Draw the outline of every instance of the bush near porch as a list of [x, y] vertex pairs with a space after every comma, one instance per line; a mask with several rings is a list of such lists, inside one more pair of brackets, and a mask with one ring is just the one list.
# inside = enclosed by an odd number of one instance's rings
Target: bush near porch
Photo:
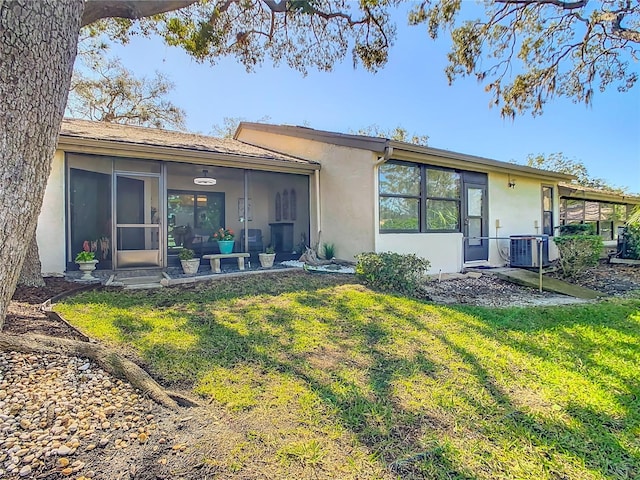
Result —
[[443, 307], [399, 296], [373, 292], [351, 278], [314, 274], [285, 274], [218, 281], [193, 288], [138, 292], [106, 291], [86, 293], [57, 305], [56, 310], [96, 338], [136, 352], [163, 383], [188, 387], [211, 403], [210, 408], [240, 427], [232, 442], [217, 438], [218, 456], [207, 460], [220, 477], [231, 478], [275, 478], [532, 479], [630, 479], [640, 477], [640, 334], [640, 299], [565, 307], [489, 309], [477, 307]]

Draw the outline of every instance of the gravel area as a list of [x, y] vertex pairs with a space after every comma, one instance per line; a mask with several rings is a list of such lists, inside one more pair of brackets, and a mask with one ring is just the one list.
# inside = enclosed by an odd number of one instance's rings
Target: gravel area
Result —
[[95, 477], [100, 465], [80, 454], [97, 449], [125, 449], [129, 443], [146, 443], [152, 435], [158, 435], [154, 414], [155, 405], [149, 400], [140, 397], [129, 385], [114, 379], [84, 359], [57, 355], [29, 355], [14, 353], [0, 353], [0, 412], [2, 446], [0, 456], [0, 477], [10, 478], [14, 476], [32, 478], [38, 473], [58, 472], [63, 476], [78, 475], [85, 478]]
[[422, 290], [424, 296], [434, 302], [440, 304], [447, 304], [472, 305], [494, 307], [560, 305], [584, 303], [584, 300], [546, 291], [540, 292], [536, 289], [523, 287], [500, 279], [490, 274], [479, 274], [475, 273], [457, 276], [440, 281], [436, 278], [432, 279], [426, 283]]

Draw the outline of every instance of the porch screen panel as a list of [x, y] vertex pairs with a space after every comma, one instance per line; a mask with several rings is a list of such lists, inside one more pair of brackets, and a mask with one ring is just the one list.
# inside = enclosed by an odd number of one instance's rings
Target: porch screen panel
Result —
[[69, 248], [69, 261], [73, 261], [75, 254], [82, 250], [85, 241], [96, 254], [96, 258], [100, 261], [99, 268], [109, 268], [111, 257], [111, 174], [90, 171], [74, 168], [69, 168], [69, 233], [70, 237]]

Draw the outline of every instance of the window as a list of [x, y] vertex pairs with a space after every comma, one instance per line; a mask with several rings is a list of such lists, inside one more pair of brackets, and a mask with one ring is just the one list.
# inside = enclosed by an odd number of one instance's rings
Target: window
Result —
[[460, 231], [460, 197], [461, 187], [460, 172], [401, 162], [389, 162], [382, 165], [379, 170], [379, 220], [380, 232], [442, 232]]
[[379, 223], [381, 232], [420, 232], [421, 168], [416, 165], [392, 163], [386, 163], [379, 168], [379, 188], [380, 194]]
[[546, 235], [552, 236], [553, 234], [553, 188], [548, 186], [542, 186], [542, 233]]
[[426, 191], [427, 197], [426, 211], [427, 215], [427, 225], [426, 227], [428, 231], [455, 231], [459, 230], [460, 208], [460, 175], [458, 172], [446, 170], [426, 169], [427, 185]]

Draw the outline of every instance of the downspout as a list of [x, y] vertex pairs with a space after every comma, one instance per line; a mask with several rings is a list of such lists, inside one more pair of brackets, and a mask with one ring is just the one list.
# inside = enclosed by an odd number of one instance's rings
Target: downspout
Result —
[[243, 207], [244, 215], [242, 219], [243, 223], [242, 227], [244, 232], [243, 238], [244, 240], [244, 244], [242, 247], [244, 252], [249, 252], [248, 219], [248, 196], [249, 172], [245, 168], [244, 173], [244, 184]]
[[375, 169], [381, 165], [389, 160], [393, 154], [393, 149], [394, 148], [387, 144], [384, 149], [383, 156], [379, 157], [377, 161], [374, 165]]
[[[314, 173], [315, 186], [316, 200], [316, 233], [317, 235], [316, 240], [319, 244], [321, 228], [321, 209], [320, 178], [320, 170], [315, 170]], [[311, 239], [309, 239], [309, 245], [311, 248]]]

